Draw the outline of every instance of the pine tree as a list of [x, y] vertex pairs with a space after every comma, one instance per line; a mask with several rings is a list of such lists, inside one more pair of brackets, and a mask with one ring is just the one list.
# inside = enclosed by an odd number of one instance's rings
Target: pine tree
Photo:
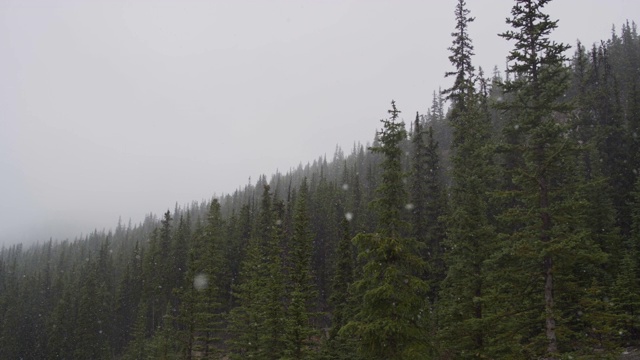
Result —
[[228, 254], [225, 260], [231, 276], [231, 282], [229, 285], [229, 292], [228, 307], [225, 311], [230, 311], [236, 304], [236, 298], [233, 294], [233, 288], [237, 283], [240, 278], [240, 270], [247, 253], [248, 244], [251, 237], [251, 231], [253, 220], [249, 205], [245, 204], [240, 207], [238, 215], [232, 214], [228, 222], [227, 241], [228, 239]]
[[445, 77], [455, 76], [454, 85], [450, 88], [443, 91], [441, 93], [447, 95], [447, 99], [453, 102], [453, 109], [464, 112], [466, 109], [469, 98], [469, 94], [473, 91], [474, 68], [471, 61], [474, 49], [468, 33], [468, 25], [476, 19], [468, 16], [470, 12], [466, 7], [466, 2], [463, 0], [458, 0], [455, 11], [456, 21], [455, 32], [451, 33], [454, 38], [452, 46], [448, 49], [452, 52], [449, 58], [450, 62], [455, 65], [456, 70], [445, 73]]
[[126, 351], [123, 358], [127, 360], [147, 359], [147, 345], [146, 347], [147, 340], [147, 303], [141, 301], [136, 312], [136, 317], [131, 330], [132, 334], [131, 335], [132, 339], [128, 344]]
[[443, 253], [444, 228], [441, 217], [445, 214], [445, 204], [443, 187], [441, 177], [437, 142], [433, 139], [433, 127], [431, 126], [425, 131], [420, 120], [420, 116], [416, 113], [412, 137], [413, 153], [410, 194], [412, 213], [412, 234], [417, 241], [422, 244], [422, 256], [429, 266], [430, 270], [424, 274], [426, 280], [430, 281], [431, 289], [429, 296], [431, 300], [435, 300], [439, 283], [443, 278], [444, 274]]
[[152, 329], [159, 328], [173, 290], [171, 281], [173, 272], [172, 261], [170, 256], [171, 238], [171, 222], [173, 220], [168, 210], [164, 215], [159, 228], [154, 229], [150, 238], [150, 242], [147, 254], [144, 259], [143, 269], [145, 277], [144, 282], [145, 286], [143, 294], [144, 300], [149, 302], [148, 310], [150, 314], [151, 326]]
[[169, 286], [173, 289], [179, 289], [183, 287], [185, 283], [185, 276], [187, 269], [188, 250], [190, 246], [189, 241], [191, 237], [190, 220], [190, 215], [187, 211], [186, 218], [181, 214], [174, 234], [171, 239], [170, 258], [170, 266], [172, 270], [170, 274]]
[[344, 334], [340, 334], [339, 330], [353, 318], [356, 306], [355, 296], [353, 286], [355, 271], [355, 259], [350, 228], [350, 222], [345, 215], [341, 221], [341, 239], [336, 250], [334, 276], [332, 280], [332, 290], [329, 302], [331, 308], [332, 322], [327, 343], [325, 344], [328, 357], [334, 359], [356, 359], [357, 355], [356, 340], [356, 336], [348, 336]]
[[426, 217], [426, 206], [428, 193], [425, 178], [428, 171], [426, 161], [426, 147], [424, 143], [424, 133], [421, 126], [419, 114], [417, 112], [413, 127], [412, 141], [413, 149], [413, 154], [410, 195], [413, 215], [412, 222], [412, 232], [415, 239], [425, 244], [425, 251], [428, 251], [427, 242], [427, 228], [429, 223]]
[[623, 345], [637, 345], [640, 332], [640, 324], [638, 321], [638, 315], [640, 312], [640, 267], [637, 259], [640, 248], [640, 178], [636, 183], [630, 203], [631, 211], [631, 227], [630, 235], [627, 239], [625, 246], [625, 251], [620, 270], [617, 275], [612, 291], [612, 300], [618, 317], [618, 324], [622, 337], [626, 343]]
[[235, 286], [233, 295], [236, 299], [237, 306], [231, 310], [228, 329], [231, 336], [227, 342], [229, 348], [233, 359], [258, 358], [259, 354], [261, 337], [261, 325], [264, 320], [264, 315], [260, 310], [260, 306], [262, 299], [261, 288], [261, 282], [266, 277], [263, 262], [263, 257], [258, 237], [252, 237], [250, 241], [245, 259], [240, 270], [239, 283]]
[[[51, 324], [49, 328], [48, 340], [49, 358], [69, 358], [73, 356], [75, 348], [77, 344], [75, 340], [75, 330], [77, 327], [76, 318], [77, 302], [77, 294], [74, 282], [68, 281], [62, 295], [51, 314], [49, 319]], [[6, 354], [0, 353], [4, 359]]]
[[316, 288], [318, 292], [320, 304], [326, 304], [329, 292], [331, 263], [332, 250], [337, 242], [336, 237], [334, 206], [336, 193], [337, 192], [335, 183], [327, 179], [323, 171], [321, 171], [318, 177], [317, 186], [309, 185], [309, 201], [310, 209], [314, 214], [313, 219], [310, 219], [310, 228], [314, 236], [312, 254], [312, 268], [316, 281]]
[[568, 323], [563, 320], [563, 312], [576, 305], [562, 299], [572, 298], [570, 289], [580, 289], [579, 280], [572, 276], [576, 263], [581, 262], [583, 267], [598, 260], [600, 250], [590, 241], [583, 211], [586, 202], [580, 193], [579, 180], [576, 176], [577, 148], [575, 142], [568, 135], [568, 123], [563, 115], [570, 107], [561, 101], [568, 87], [568, 71], [564, 64], [566, 60], [564, 53], [569, 47], [550, 40], [549, 36], [558, 25], [542, 10], [549, 0], [521, 0], [516, 3], [507, 22], [514, 29], [499, 35], [515, 44], [509, 55], [509, 71], [515, 76], [504, 84], [505, 91], [513, 97], [501, 107], [512, 117], [506, 127], [520, 140], [504, 146], [509, 154], [516, 154], [520, 159], [513, 167], [506, 169], [512, 182], [504, 193], [516, 200], [502, 213], [504, 248], [495, 259], [502, 267], [504, 284], [510, 283], [518, 290], [511, 296], [504, 299], [502, 312], [512, 315], [502, 331], [520, 333], [520, 340], [529, 356], [555, 358], [560, 352], [570, 350], [562, 342], [571, 330]]
[[313, 312], [316, 307], [317, 294], [314, 284], [311, 269], [311, 261], [313, 236], [310, 231], [310, 225], [308, 203], [308, 185], [305, 177], [296, 198], [295, 210], [293, 222], [293, 231], [289, 246], [289, 279], [288, 284], [289, 302], [287, 312], [287, 322], [286, 326], [287, 348], [284, 353], [286, 357], [294, 359], [305, 359], [309, 357], [311, 344], [311, 336], [316, 332], [312, 325]]
[[490, 134], [490, 118], [481, 108], [483, 95], [475, 90], [475, 75], [471, 60], [473, 47], [468, 32], [468, 24], [473, 21], [463, 0], [456, 5], [456, 26], [450, 60], [456, 70], [446, 74], [457, 74], [454, 86], [445, 91], [452, 102], [449, 122], [453, 130], [452, 157], [450, 212], [447, 218], [447, 253], [445, 257], [447, 274], [442, 286], [438, 311], [442, 330], [440, 337], [445, 352], [454, 352], [461, 357], [485, 356], [487, 317], [486, 300], [488, 283], [487, 278], [489, 269], [486, 263], [492, 254], [495, 244], [495, 233], [491, 218], [489, 193], [492, 188], [491, 180], [494, 176], [491, 163]]
[[247, 251], [247, 255], [242, 267], [239, 284], [235, 287], [234, 294], [237, 298], [238, 306], [231, 311], [229, 329], [233, 337], [228, 342], [231, 349], [233, 358], [240, 358], [277, 359], [281, 357], [286, 345], [284, 333], [285, 327], [285, 314], [284, 303], [285, 291], [284, 287], [281, 240], [283, 242], [283, 232], [282, 221], [276, 221], [284, 215], [284, 205], [279, 202], [273, 205], [269, 185], [265, 184], [261, 204], [260, 213]]
[[360, 234], [353, 239], [359, 250], [359, 260], [364, 263], [362, 279], [356, 281], [355, 287], [363, 299], [355, 317], [340, 330], [340, 334], [355, 335], [360, 338], [359, 350], [365, 356], [377, 359], [411, 359], [424, 358], [430, 341], [426, 338], [426, 321], [428, 316], [427, 283], [419, 277], [426, 265], [418, 254], [419, 245], [415, 239], [403, 237], [406, 232], [407, 225], [403, 220], [407, 197], [404, 185], [405, 175], [402, 171], [402, 152], [400, 145], [407, 137], [404, 124], [398, 121], [399, 112], [392, 101], [391, 119], [382, 120], [383, 128], [378, 134], [380, 144], [371, 149], [383, 155], [382, 172], [382, 182], [377, 191], [378, 197], [375, 204], [379, 217], [379, 229], [378, 233]]
[[273, 359], [278, 359], [282, 357], [287, 346], [286, 331], [286, 317], [285, 301], [286, 295], [283, 258], [283, 247], [282, 245], [285, 240], [285, 232], [284, 225], [282, 220], [285, 215], [285, 207], [283, 201], [274, 201], [271, 216], [271, 230], [266, 240], [264, 253], [266, 258], [267, 276], [264, 280], [264, 295], [263, 311], [265, 315], [263, 326], [262, 342], [265, 346], [262, 350], [263, 356]]
[[108, 240], [102, 247], [97, 260], [91, 260], [83, 266], [81, 273], [77, 315], [75, 326], [76, 333], [75, 338], [77, 342], [74, 346], [74, 358], [92, 358], [96, 359], [108, 357], [111, 352], [110, 346], [111, 324], [112, 294], [109, 283], [111, 267], [111, 258], [108, 252]]
[[223, 235], [224, 225], [221, 218], [220, 205], [217, 199], [212, 199], [207, 216], [207, 223], [196, 231], [193, 241], [194, 245], [190, 250], [186, 277], [187, 287], [177, 292], [180, 299], [180, 311], [176, 319], [180, 329], [180, 340], [183, 351], [183, 355], [187, 358], [195, 357], [208, 359], [216, 357], [220, 349], [222, 326], [221, 301], [227, 298], [220, 293], [224, 279], [223, 262]]

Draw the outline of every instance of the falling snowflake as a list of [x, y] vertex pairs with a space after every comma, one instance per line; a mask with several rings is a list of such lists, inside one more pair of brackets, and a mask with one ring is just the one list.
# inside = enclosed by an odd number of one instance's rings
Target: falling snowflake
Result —
[[410, 203], [409, 203], [405, 205], [405, 209], [411, 211], [409, 210], [413, 210], [415, 208], [414, 204]]
[[346, 214], [345, 212], [345, 217], [347, 221], [351, 221], [353, 218], [353, 214], [351, 212], [347, 212]]
[[193, 284], [195, 289], [198, 290], [202, 290], [207, 288], [208, 286], [208, 277], [206, 274], [200, 273], [194, 277], [194, 281]]
[[349, 185], [345, 183], [345, 184], [342, 185], [342, 189], [346, 191], [349, 189]]

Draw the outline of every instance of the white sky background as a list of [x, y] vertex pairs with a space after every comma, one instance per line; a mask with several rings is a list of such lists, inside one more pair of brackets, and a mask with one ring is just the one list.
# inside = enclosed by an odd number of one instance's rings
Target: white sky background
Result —
[[[0, 0], [0, 244], [68, 237], [115, 226], [119, 218], [139, 223], [147, 212], [160, 213], [173, 206], [211, 198], [212, 194], [230, 193], [263, 173], [283, 172], [326, 154], [330, 160], [337, 144], [348, 154], [354, 142], [370, 142], [381, 118], [386, 117], [391, 99], [395, 99], [405, 120], [412, 121], [416, 111], [424, 113], [430, 105], [433, 91], [452, 83], [442, 75], [451, 68], [448, 60], [456, 1], [301, 0], [251, 1]], [[574, 45], [578, 38], [588, 45], [610, 37], [611, 28], [640, 13], [640, 0], [557, 0], [548, 6], [548, 12], [560, 22], [553, 39]], [[511, 0], [466, 0], [476, 21], [469, 26], [477, 55], [473, 62], [490, 74], [495, 64], [502, 68], [510, 45], [495, 34], [509, 29], [504, 20], [510, 15]]]

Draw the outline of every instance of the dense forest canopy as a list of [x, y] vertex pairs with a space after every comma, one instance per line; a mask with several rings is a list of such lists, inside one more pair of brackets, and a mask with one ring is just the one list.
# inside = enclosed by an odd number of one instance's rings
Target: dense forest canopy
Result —
[[331, 159], [323, 157], [285, 173], [263, 176], [234, 193], [169, 210], [160, 217], [149, 215], [141, 224], [119, 224], [112, 230], [92, 233], [72, 241], [50, 241], [31, 246], [16, 245], [0, 249], [0, 359], [314, 359], [603, 358], [640, 345], [640, 177], [640, 39], [634, 22], [626, 22], [605, 41], [590, 45], [556, 43], [552, 36], [559, 23], [544, 12], [548, 0], [516, 0], [507, 21], [511, 28], [495, 39], [511, 44], [504, 73], [495, 68], [489, 75], [473, 65], [474, 46], [468, 26], [474, 20], [463, 0], [457, 0], [449, 59], [452, 67], [442, 72], [454, 82], [450, 88], [433, 92], [431, 109], [406, 125], [398, 114], [413, 114], [394, 101], [370, 145], [355, 144], [349, 152], [338, 148]]

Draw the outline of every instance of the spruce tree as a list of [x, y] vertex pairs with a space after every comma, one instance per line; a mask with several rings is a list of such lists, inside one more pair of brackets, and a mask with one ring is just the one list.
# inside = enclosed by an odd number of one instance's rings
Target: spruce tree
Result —
[[145, 359], [147, 354], [147, 317], [146, 319], [147, 311], [147, 303], [141, 301], [136, 312], [136, 316], [131, 331], [131, 340], [128, 344], [126, 351], [123, 358], [127, 360], [132, 360]]
[[[412, 222], [412, 232], [415, 239], [425, 244], [425, 251], [428, 251], [427, 242], [427, 233], [428, 221], [426, 218], [426, 206], [428, 193], [425, 178], [428, 171], [426, 161], [426, 147], [424, 143], [424, 133], [421, 126], [419, 114], [417, 112], [413, 127], [412, 141], [413, 149], [413, 157], [412, 166], [410, 196], [413, 207], [412, 211], [413, 215]], [[422, 256], [426, 259], [426, 256]]]
[[358, 234], [353, 240], [359, 250], [358, 259], [364, 263], [362, 278], [355, 282], [355, 288], [363, 298], [355, 316], [340, 330], [340, 334], [359, 336], [359, 349], [362, 355], [376, 359], [413, 359], [424, 358], [429, 346], [426, 329], [426, 324], [428, 316], [427, 283], [419, 277], [426, 265], [419, 255], [419, 244], [415, 239], [405, 237], [407, 224], [403, 220], [403, 213], [406, 209], [407, 197], [404, 185], [405, 175], [402, 171], [402, 152], [400, 145], [407, 137], [404, 125], [398, 118], [399, 112], [392, 101], [391, 118], [382, 120], [383, 129], [377, 133], [380, 141], [372, 150], [383, 155], [382, 170], [382, 183], [378, 189], [375, 205], [379, 218], [378, 233]]
[[508, 57], [509, 70], [514, 77], [504, 83], [505, 92], [512, 98], [501, 106], [511, 116], [505, 128], [519, 141], [505, 144], [506, 152], [520, 159], [510, 168], [506, 168], [511, 182], [502, 193], [515, 201], [501, 214], [504, 248], [495, 259], [507, 276], [502, 277], [504, 284], [511, 283], [517, 290], [510, 296], [504, 298], [502, 313], [512, 314], [503, 331], [512, 333], [511, 339], [519, 332], [521, 350], [529, 356], [555, 358], [562, 352], [572, 350], [563, 342], [571, 332], [570, 324], [563, 320], [563, 315], [578, 311], [568, 299], [572, 298], [571, 289], [586, 288], [584, 273], [579, 279], [575, 277], [575, 265], [587, 266], [599, 259], [601, 252], [592, 242], [585, 224], [584, 208], [587, 204], [580, 190], [580, 179], [576, 177], [577, 147], [569, 134], [569, 124], [564, 116], [570, 108], [562, 101], [568, 86], [568, 74], [564, 52], [570, 47], [551, 41], [550, 36], [558, 24], [542, 11], [550, 0], [519, 0], [513, 7], [507, 23], [514, 29], [499, 35], [515, 44]]
[[464, 1], [460, 0], [455, 8], [456, 29], [449, 59], [455, 69], [445, 75], [457, 75], [452, 87], [444, 91], [452, 102], [451, 111], [448, 118], [453, 131], [452, 153], [451, 160], [453, 168], [451, 174], [452, 181], [450, 201], [450, 212], [447, 217], [447, 236], [445, 261], [447, 268], [447, 274], [442, 286], [438, 311], [442, 330], [440, 335], [443, 351], [455, 353], [462, 357], [485, 356], [487, 330], [486, 297], [489, 284], [487, 280], [488, 270], [487, 262], [495, 246], [495, 233], [491, 218], [489, 193], [493, 176], [490, 147], [490, 124], [488, 115], [483, 112], [481, 106], [482, 94], [476, 91], [474, 67], [471, 62], [473, 47], [468, 32], [468, 24], [473, 21]]
[[262, 305], [265, 316], [262, 339], [264, 346], [262, 350], [263, 355], [270, 359], [278, 359], [282, 357], [286, 349], [287, 344], [286, 331], [286, 311], [285, 307], [286, 289], [286, 283], [283, 260], [283, 244], [285, 240], [285, 233], [284, 224], [282, 220], [285, 215], [285, 207], [283, 201], [273, 201], [273, 209], [271, 217], [272, 225], [266, 244], [265, 251], [267, 271], [267, 276], [264, 280], [264, 301]]
[[124, 273], [121, 278], [116, 294], [115, 315], [115, 328], [116, 352], [119, 353], [124, 350], [132, 338], [131, 330], [134, 324], [137, 314], [137, 309], [141, 299], [143, 286], [142, 279], [142, 258], [143, 254], [137, 241], [125, 267]]
[[353, 220], [352, 216], [342, 216], [340, 222], [340, 240], [335, 250], [335, 259], [332, 282], [332, 291], [329, 300], [329, 307], [331, 311], [331, 326], [328, 333], [328, 340], [324, 343], [323, 354], [329, 359], [360, 359], [358, 352], [358, 334], [339, 333], [341, 328], [354, 318], [357, 305], [359, 299], [353, 285], [356, 275], [356, 257], [355, 248], [352, 242], [353, 237], [351, 231]]
[[191, 238], [190, 217], [189, 211], [185, 216], [181, 215], [174, 234], [171, 240], [170, 257], [169, 262], [170, 266], [173, 271], [170, 275], [169, 283], [172, 289], [181, 289], [185, 284], [185, 276], [187, 269], [188, 250], [190, 246], [189, 242]]
[[629, 237], [625, 241], [625, 250], [620, 270], [617, 275], [612, 291], [612, 299], [618, 319], [618, 327], [621, 337], [625, 341], [624, 346], [634, 345], [638, 344], [638, 336], [640, 333], [640, 323], [638, 320], [638, 314], [640, 314], [640, 266], [637, 259], [640, 248], [640, 178], [636, 182], [631, 201], [629, 203], [631, 210], [631, 229]]
[[222, 326], [221, 301], [226, 298], [221, 294], [223, 267], [223, 235], [224, 225], [221, 218], [220, 205], [217, 199], [213, 199], [210, 204], [206, 224], [196, 231], [190, 253], [186, 275], [186, 286], [177, 292], [180, 299], [180, 311], [176, 319], [179, 326], [180, 339], [184, 356], [188, 358], [195, 356], [201, 356], [205, 358], [214, 358], [220, 350]]
[[284, 354], [289, 358], [296, 359], [308, 358], [312, 344], [310, 340], [315, 331], [312, 325], [313, 312], [317, 307], [317, 293], [315, 289], [311, 268], [312, 245], [313, 237], [310, 231], [310, 225], [308, 203], [308, 185], [305, 177], [296, 198], [292, 237], [289, 243], [289, 271], [288, 292], [289, 302], [287, 312], [286, 335], [287, 339], [287, 347]]
[[452, 34], [454, 39], [452, 45], [449, 49], [451, 52], [449, 59], [456, 69], [445, 73], [445, 77], [454, 76], [455, 78], [453, 86], [451, 88], [443, 90], [442, 94], [447, 95], [447, 99], [451, 100], [454, 105], [454, 109], [461, 111], [465, 111], [469, 100], [469, 93], [473, 91], [474, 68], [471, 62], [474, 48], [468, 33], [468, 29], [469, 23], [473, 22], [475, 18], [468, 16], [470, 12], [466, 7], [466, 2], [463, 0], [458, 0], [455, 11], [456, 21], [455, 31]]
[[412, 215], [412, 235], [422, 246], [422, 257], [427, 263], [430, 270], [423, 275], [429, 281], [432, 289], [429, 295], [431, 300], [435, 300], [439, 284], [444, 275], [443, 252], [443, 243], [445, 231], [442, 221], [442, 217], [445, 213], [445, 203], [438, 150], [438, 145], [433, 136], [433, 129], [431, 125], [425, 130], [420, 120], [420, 116], [416, 113], [412, 137], [413, 153], [410, 192]]
[[227, 345], [231, 352], [230, 357], [233, 359], [258, 358], [261, 338], [261, 325], [264, 320], [264, 315], [261, 311], [260, 305], [262, 300], [262, 288], [261, 283], [266, 276], [264, 269], [262, 251], [257, 237], [252, 237], [249, 244], [246, 255], [240, 270], [239, 282], [233, 289], [233, 294], [236, 299], [237, 306], [232, 309], [229, 315], [229, 324], [228, 329], [231, 337], [227, 340]]
[[282, 258], [282, 249], [280, 245], [283, 240], [283, 232], [282, 221], [278, 221], [284, 214], [283, 204], [279, 202], [273, 203], [269, 185], [265, 184], [261, 202], [260, 213], [247, 252], [246, 258], [242, 265], [240, 276], [240, 282], [234, 289], [234, 294], [237, 298], [238, 306], [231, 310], [229, 329], [232, 336], [228, 341], [232, 354], [232, 358], [278, 359], [282, 356], [286, 345], [285, 333], [285, 314], [284, 301], [285, 295]]
[[76, 332], [73, 356], [77, 358], [92, 358], [96, 359], [108, 357], [111, 351], [110, 346], [111, 321], [112, 293], [108, 282], [111, 260], [108, 251], [108, 241], [102, 246], [98, 259], [90, 259], [81, 270], [80, 287], [75, 328]]
[[144, 282], [145, 286], [143, 294], [144, 300], [149, 302], [148, 309], [151, 320], [151, 329], [159, 328], [161, 324], [163, 316], [171, 297], [173, 288], [171, 281], [173, 272], [172, 261], [170, 256], [171, 236], [171, 222], [173, 220], [168, 210], [164, 215], [159, 226], [151, 233], [149, 248], [144, 260], [143, 269], [145, 277]]

